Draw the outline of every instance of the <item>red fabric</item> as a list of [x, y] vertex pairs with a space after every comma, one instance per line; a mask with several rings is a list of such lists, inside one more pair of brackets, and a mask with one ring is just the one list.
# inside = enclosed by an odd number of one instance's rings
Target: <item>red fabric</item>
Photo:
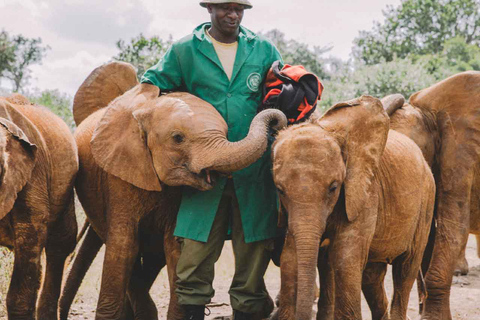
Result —
[[[317, 76], [307, 71], [303, 66], [299, 65], [292, 66], [287, 64], [281, 69], [280, 74], [291, 79], [296, 82], [299, 82], [302, 77], [306, 75], [313, 75], [317, 79], [318, 87], [318, 95], [316, 101], [321, 100], [320, 99], [324, 88]], [[281, 79], [277, 78], [271, 68], [270, 69], [266, 77], [266, 81], [265, 85], [267, 88], [271, 88], [265, 96], [263, 100], [264, 104], [270, 97], [281, 94], [281, 89], [276, 88], [282, 86], [284, 82]], [[300, 120], [304, 118], [306, 114], [314, 108], [316, 104], [316, 102], [311, 106], [305, 97], [297, 109], [302, 113], [295, 119], [288, 119], [290, 123], [293, 123]]]
[[267, 94], [264, 99], [264, 101], [268, 100], [271, 97], [277, 95], [281, 93], [281, 90], [276, 88], [275, 88], [271, 90], [267, 93]]

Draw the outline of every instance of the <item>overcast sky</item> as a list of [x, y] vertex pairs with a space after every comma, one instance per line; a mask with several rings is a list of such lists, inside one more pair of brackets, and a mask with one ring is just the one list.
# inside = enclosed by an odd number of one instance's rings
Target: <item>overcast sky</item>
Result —
[[[148, 37], [156, 35], [166, 38], [170, 35], [176, 40], [189, 33], [199, 24], [210, 20], [207, 11], [198, 4], [199, 0], [0, 0], [0, 28], [12, 34], [22, 34], [29, 37], [41, 37], [44, 45], [51, 46], [42, 65], [32, 66], [33, 76], [29, 88], [37, 87], [41, 89], [58, 89], [73, 96], [76, 90], [90, 72], [96, 67], [108, 61], [118, 52], [115, 46], [116, 41], [120, 39], [129, 40], [141, 33]], [[270, 30], [276, 28], [284, 32], [287, 38], [318, 46], [334, 46], [330, 53], [345, 60], [349, 58], [353, 40], [360, 30], [371, 30], [374, 21], [383, 21], [382, 11], [389, 5], [399, 6], [401, 0], [250, 0], [254, 9], [246, 10], [242, 24], [254, 32]]]

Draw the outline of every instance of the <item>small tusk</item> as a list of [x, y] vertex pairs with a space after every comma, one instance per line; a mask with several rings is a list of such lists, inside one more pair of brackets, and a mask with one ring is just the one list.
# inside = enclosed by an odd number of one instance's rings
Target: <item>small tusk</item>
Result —
[[207, 176], [207, 181], [210, 185], [211, 182], [210, 171], [208, 170], [206, 170]]

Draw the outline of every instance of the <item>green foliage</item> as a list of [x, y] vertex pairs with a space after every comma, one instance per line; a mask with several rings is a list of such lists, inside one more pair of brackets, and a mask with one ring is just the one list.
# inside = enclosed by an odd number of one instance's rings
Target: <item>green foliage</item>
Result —
[[39, 92], [34, 93], [28, 96], [29, 100], [34, 103], [40, 105], [44, 106], [48, 108], [57, 115], [63, 119], [72, 131], [75, 127], [75, 123], [73, 118], [72, 109], [72, 100], [70, 96], [66, 94], [62, 93], [57, 89], [53, 90], [47, 90]]
[[21, 35], [18, 35], [11, 37], [3, 30], [0, 39], [0, 48], [4, 48], [2, 54], [0, 51], [0, 76], [13, 82], [13, 88], [14, 92], [18, 92], [21, 88], [27, 84], [31, 76], [29, 66], [33, 64], [40, 63], [49, 47], [47, 46], [43, 47], [41, 38], [27, 38]]
[[292, 39], [287, 40], [282, 32], [277, 29], [274, 29], [262, 34], [263, 36], [271, 40], [280, 52], [285, 63], [292, 65], [303, 65], [308, 71], [312, 72], [322, 79], [326, 79], [329, 75], [327, 72], [327, 59], [323, 58], [324, 54], [332, 49], [331, 47], [322, 47], [314, 46], [312, 49], [308, 44], [302, 43]]
[[447, 40], [462, 36], [467, 44], [480, 45], [480, 2], [476, 0], [402, 0], [399, 7], [388, 6], [384, 12], [385, 20], [383, 24], [376, 22], [371, 31], [361, 31], [359, 35], [354, 41], [355, 45], [352, 50], [355, 58], [369, 65], [377, 64], [383, 61], [391, 62], [395, 58], [405, 58], [412, 54], [418, 55], [435, 54], [442, 52]]
[[401, 93], [406, 97], [423, 88], [427, 87], [436, 82], [436, 78], [431, 74], [429, 74], [427, 69], [423, 60], [415, 64], [407, 59], [395, 59], [392, 61], [386, 62], [371, 66], [362, 66], [357, 70], [351, 80], [355, 86], [355, 96], [366, 94], [381, 98], [386, 95], [396, 93]]
[[117, 41], [116, 45], [120, 52], [112, 59], [119, 61], [127, 62], [133, 65], [137, 70], [137, 76], [140, 78], [146, 70], [158, 62], [159, 59], [163, 56], [167, 49], [172, 44], [172, 39], [164, 40], [156, 36], [149, 38], [145, 38], [142, 33], [140, 35], [130, 40], [130, 44], [122, 40]]
[[[389, 94], [398, 93], [402, 94], [407, 98], [412, 94], [437, 82], [437, 77], [429, 71], [429, 61], [425, 59], [420, 59], [415, 63], [408, 59], [394, 59], [393, 61], [380, 63], [375, 65], [361, 65], [338, 74], [333, 75], [330, 80], [324, 81], [325, 89], [321, 102], [321, 106], [328, 107], [340, 101], [348, 100], [363, 95], [369, 95], [381, 98]], [[451, 75], [451, 73], [443, 77]]]
[[4, 72], [10, 70], [12, 65], [15, 60], [15, 54], [13, 45], [10, 41], [7, 32], [1, 30], [0, 35], [0, 76], [1, 78], [4, 73]]

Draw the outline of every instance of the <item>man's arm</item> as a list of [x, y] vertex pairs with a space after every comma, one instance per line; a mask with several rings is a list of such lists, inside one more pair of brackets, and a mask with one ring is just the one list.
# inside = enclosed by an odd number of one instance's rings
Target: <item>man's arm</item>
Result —
[[164, 56], [160, 59], [158, 63], [147, 70], [141, 79], [141, 84], [150, 84], [156, 86], [162, 90], [171, 91], [177, 90], [182, 84], [182, 76], [181, 67], [177, 56], [175, 52], [175, 45], [172, 45], [167, 51]]

